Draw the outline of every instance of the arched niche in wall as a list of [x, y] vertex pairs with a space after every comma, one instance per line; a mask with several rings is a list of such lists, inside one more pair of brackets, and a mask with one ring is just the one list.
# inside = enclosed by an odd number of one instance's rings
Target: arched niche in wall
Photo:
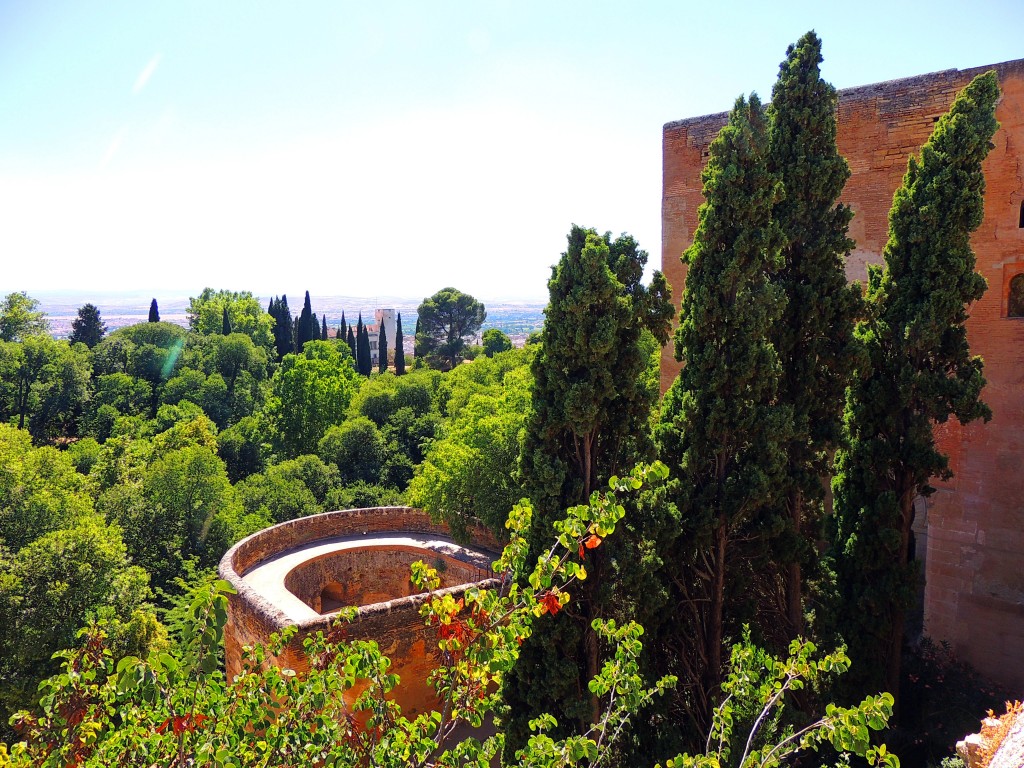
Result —
[[1024, 271], [1012, 277], [1009, 281], [1007, 297], [1007, 317], [1024, 317]]

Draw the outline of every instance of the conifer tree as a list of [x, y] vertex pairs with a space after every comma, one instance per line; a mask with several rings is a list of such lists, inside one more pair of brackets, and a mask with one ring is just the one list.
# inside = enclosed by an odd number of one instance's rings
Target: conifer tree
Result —
[[347, 341], [351, 351], [353, 361], [358, 362], [357, 355], [357, 342], [352, 327], [349, 325], [348, 330]]
[[700, 207], [693, 243], [682, 258], [689, 264], [674, 350], [684, 366], [664, 398], [657, 434], [661, 457], [671, 471], [668, 495], [678, 515], [674, 540], [663, 541], [664, 583], [671, 599], [652, 629], [650, 645], [680, 678], [673, 727], [690, 737], [707, 734], [723, 670], [723, 646], [757, 610], [747, 585], [767, 558], [768, 537], [757, 529], [785, 472], [784, 441], [789, 429], [790, 410], [776, 403], [780, 375], [779, 362], [770, 335], [781, 318], [786, 300], [782, 288], [771, 281], [771, 273], [780, 267], [781, 233], [772, 215], [783, 189], [768, 167], [766, 115], [754, 93], [749, 100], [739, 97], [725, 126], [710, 146], [710, 158], [703, 174], [705, 203]]
[[980, 397], [984, 382], [981, 358], [971, 357], [966, 333], [967, 305], [981, 298], [987, 282], [977, 273], [969, 236], [982, 223], [985, 181], [981, 168], [998, 125], [993, 113], [999, 94], [996, 74], [991, 71], [974, 79], [955, 99], [948, 113], [939, 119], [919, 158], [911, 157], [901, 187], [896, 191], [889, 217], [889, 238], [883, 251], [884, 267], [869, 267], [867, 318], [855, 329], [869, 360], [850, 390], [845, 417], [850, 444], [837, 458], [838, 474], [834, 482], [836, 516], [835, 553], [840, 602], [835, 615], [855, 664], [848, 679], [853, 691], [898, 690], [905, 612], [914, 592], [915, 572], [910, 556], [915, 497], [931, 494], [930, 477], [951, 478], [948, 459], [936, 446], [932, 426], [955, 416], [961, 424], [992, 416]]
[[271, 314], [275, 321], [274, 331], [275, 345], [279, 362], [286, 354], [293, 352], [293, 322], [286, 295], [282, 295], [280, 299], [274, 299], [271, 304]]
[[148, 322], [153, 323], [160, 322], [160, 316], [157, 301], [155, 298], [153, 298], [149, 309]]
[[72, 322], [72, 331], [69, 338], [70, 344], [83, 343], [91, 349], [102, 340], [107, 329], [103, 323], [100, 314], [100, 310], [93, 304], [87, 303], [78, 310], [76, 319]]
[[788, 465], [779, 504], [785, 533], [778, 539], [774, 559], [782, 568], [789, 633], [784, 644], [803, 632], [803, 571], [818, 560], [814, 544], [822, 538], [823, 477], [829, 473], [830, 457], [840, 442], [845, 394], [856, 358], [853, 326], [861, 303], [859, 286], [847, 284], [843, 262], [855, 243], [846, 236], [852, 210], [837, 202], [850, 172], [836, 145], [836, 89], [820, 78], [821, 40], [810, 31], [789, 48], [774, 87], [769, 111], [768, 166], [783, 184], [784, 194], [774, 207], [774, 216], [783, 233], [782, 264], [774, 279], [786, 294], [786, 308], [772, 338], [781, 364], [778, 401], [793, 408], [793, 431], [785, 447]]
[[[636, 462], [652, 457], [653, 446], [648, 429], [651, 409], [657, 398], [657, 376], [650, 376], [658, 343], [667, 341], [673, 311], [665, 278], [657, 271], [649, 289], [641, 283], [647, 255], [629, 235], [612, 238], [574, 225], [568, 237], [568, 248], [553, 271], [541, 347], [531, 367], [535, 381], [521, 460], [522, 481], [534, 508], [530, 532], [530, 561], [545, 549], [560, 509], [585, 502], [610, 476], [627, 472]], [[599, 670], [603, 659], [591, 624], [595, 617], [610, 615], [624, 596], [616, 587], [616, 563], [631, 570], [638, 568], [642, 533], [634, 528], [586, 558], [587, 577], [564, 612], [537, 628], [523, 646], [521, 656], [506, 685], [506, 698], [512, 709], [506, 752], [510, 757], [528, 736], [527, 721], [544, 711], [553, 712], [563, 732], [579, 731], [599, 716], [596, 699], [586, 693], [588, 680]]]
[[405, 374], [405, 361], [403, 344], [404, 344], [401, 315], [398, 312], [396, 324], [396, 329], [395, 352], [394, 361], [395, 373], [400, 376]]
[[345, 315], [344, 310], [342, 311], [341, 320], [339, 326], [337, 338], [340, 341], [347, 341], [347, 331], [348, 327]]
[[320, 338], [323, 342], [328, 340], [328, 331], [326, 319], [326, 314], [323, 314], [321, 321], [322, 322], [321, 329]]
[[227, 306], [224, 306], [222, 316], [222, 335], [227, 336], [231, 334], [232, 328]]
[[360, 312], [357, 324], [356, 337], [356, 353], [357, 371], [362, 375], [369, 376], [372, 368], [369, 345], [368, 333], [365, 326], [362, 321]]
[[313, 330], [313, 314], [311, 308], [309, 292], [306, 290], [303, 307], [299, 316], [297, 326], [297, 341], [295, 349], [297, 353], [302, 352], [305, 343], [314, 339]]
[[387, 337], [385, 325], [382, 318], [380, 324], [378, 342], [378, 372], [383, 373], [388, 370], [388, 358]]

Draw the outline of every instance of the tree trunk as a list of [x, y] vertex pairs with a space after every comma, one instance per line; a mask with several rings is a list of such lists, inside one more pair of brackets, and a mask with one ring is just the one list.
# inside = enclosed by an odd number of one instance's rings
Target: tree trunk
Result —
[[705, 673], [705, 690], [709, 702], [713, 702], [720, 683], [723, 634], [723, 610], [727, 539], [727, 527], [724, 515], [720, 515], [713, 537], [714, 550], [710, 612], [705, 635], [707, 666]]
[[[905, 619], [905, 607], [902, 602], [898, 602], [892, 614], [892, 625], [890, 631], [890, 645], [887, 663], [886, 680], [886, 688], [894, 697], [894, 713], [898, 719], [902, 647]], [[901, 538], [899, 558], [899, 566], [905, 568], [908, 564], [910, 535], [914, 516], [913, 504], [916, 494], [916, 487], [908, 472], [902, 479], [899, 500], [901, 519]]]
[[[788, 565], [787, 572], [786, 587], [787, 593], [786, 597], [787, 615], [792, 637], [802, 636], [804, 630], [802, 604], [802, 576], [800, 563], [798, 558]], [[793, 489], [790, 495], [789, 503], [794, 533], [799, 538], [801, 534], [802, 522], [802, 492], [798, 489]]]

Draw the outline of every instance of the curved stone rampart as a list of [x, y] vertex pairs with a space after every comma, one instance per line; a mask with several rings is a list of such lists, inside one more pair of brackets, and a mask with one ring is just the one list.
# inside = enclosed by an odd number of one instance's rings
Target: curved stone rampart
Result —
[[407, 507], [385, 507], [330, 512], [289, 521], [263, 530], [240, 541], [223, 556], [218, 572], [237, 592], [229, 597], [229, 615], [224, 637], [228, 677], [240, 673], [242, 647], [267, 642], [271, 635], [293, 625], [299, 629], [273, 663], [302, 672], [307, 666], [302, 653], [303, 639], [320, 631], [326, 632], [336, 617], [336, 611], [326, 609], [349, 598], [359, 602], [357, 618], [346, 629], [347, 638], [375, 640], [403, 681], [397, 700], [410, 715], [431, 706], [434, 700], [425, 678], [435, 664], [436, 638], [425, 626], [418, 610], [428, 595], [416, 594], [408, 578], [410, 564], [420, 559], [437, 567], [443, 583], [435, 595], [449, 593], [458, 596], [471, 586], [498, 587], [490, 567], [501, 547], [483, 528], [471, 529], [469, 546], [456, 543], [445, 526], [434, 523], [424, 511]]

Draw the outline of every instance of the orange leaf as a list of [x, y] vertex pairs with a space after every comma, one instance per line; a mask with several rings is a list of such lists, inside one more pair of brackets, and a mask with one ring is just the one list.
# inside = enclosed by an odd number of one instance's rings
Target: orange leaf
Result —
[[602, 540], [599, 536], [595, 535], [590, 535], [584, 542], [584, 546], [588, 549], [593, 549], [600, 545]]

